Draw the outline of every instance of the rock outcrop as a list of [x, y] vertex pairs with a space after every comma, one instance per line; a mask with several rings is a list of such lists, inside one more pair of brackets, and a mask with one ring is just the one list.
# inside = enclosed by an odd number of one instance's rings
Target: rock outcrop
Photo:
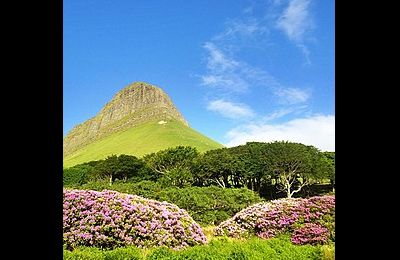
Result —
[[63, 153], [64, 157], [72, 153], [82, 147], [90, 143], [105, 137], [113, 133], [130, 128], [151, 120], [157, 120], [167, 122], [169, 118], [181, 121], [184, 125], [188, 126], [188, 124], [166, 93], [161, 89], [155, 86], [142, 82], [136, 82], [129, 85], [120, 91], [113, 97], [111, 101], [106, 104], [96, 116], [74, 127], [63, 140]]

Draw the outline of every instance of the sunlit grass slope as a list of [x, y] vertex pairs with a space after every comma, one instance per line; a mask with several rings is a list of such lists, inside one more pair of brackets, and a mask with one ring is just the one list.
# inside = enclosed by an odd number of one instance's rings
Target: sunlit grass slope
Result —
[[90, 144], [76, 151], [64, 158], [64, 168], [85, 162], [102, 159], [112, 154], [127, 154], [139, 157], [149, 153], [180, 145], [196, 147], [200, 152], [204, 152], [208, 150], [220, 148], [223, 146], [189, 127], [188, 127], [177, 121], [173, 120], [163, 124], [159, 124], [158, 121], [151, 121], [129, 129], [124, 131], [118, 132]]

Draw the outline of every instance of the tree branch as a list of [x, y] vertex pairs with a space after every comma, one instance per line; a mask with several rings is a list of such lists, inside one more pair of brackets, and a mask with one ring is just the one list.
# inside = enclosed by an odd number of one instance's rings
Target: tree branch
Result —
[[304, 181], [303, 184], [301, 184], [298, 188], [298, 189], [292, 191], [291, 194], [292, 195], [295, 193], [299, 192], [303, 187], [309, 184], [308, 181]]
[[219, 185], [223, 188], [225, 188], [225, 184], [223, 180], [222, 181], [222, 185], [219, 181], [218, 178], [215, 178], [215, 180], [217, 183]]

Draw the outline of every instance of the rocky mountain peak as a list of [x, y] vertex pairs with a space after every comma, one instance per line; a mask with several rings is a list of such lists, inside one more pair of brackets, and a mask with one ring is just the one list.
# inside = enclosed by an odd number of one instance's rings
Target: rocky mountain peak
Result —
[[167, 94], [160, 88], [144, 82], [136, 82], [127, 86], [121, 90], [113, 97], [111, 101], [106, 104], [96, 116], [73, 128], [63, 140], [63, 151], [65, 156], [90, 143], [116, 132], [127, 129], [148, 121], [155, 120], [166, 122], [172, 119], [178, 120], [188, 127], [188, 124], [182, 115], [177, 109]]

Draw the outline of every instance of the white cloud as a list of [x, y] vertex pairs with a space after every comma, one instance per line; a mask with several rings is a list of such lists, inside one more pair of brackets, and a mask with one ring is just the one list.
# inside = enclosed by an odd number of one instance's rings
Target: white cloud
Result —
[[215, 44], [210, 42], [206, 42], [203, 47], [207, 50], [209, 51], [209, 55], [207, 58], [207, 68], [211, 70], [216, 71], [222, 72], [224, 71], [231, 70], [239, 66], [238, 62], [232, 59], [227, 58], [225, 54], [218, 48], [217, 48]]
[[314, 28], [314, 24], [312, 19], [310, 15], [309, 7], [311, 0], [290, 0], [287, 8], [285, 9], [276, 22], [276, 27], [284, 32], [291, 41], [293, 41], [302, 52], [306, 60], [304, 65], [311, 65], [310, 52], [308, 48], [304, 43], [304, 37], [306, 33], [310, 31]]
[[304, 103], [309, 100], [310, 94], [308, 91], [297, 88], [290, 88], [280, 87], [275, 90], [274, 94], [278, 96], [280, 99], [280, 103], [287, 104], [293, 104]]
[[224, 90], [236, 92], [243, 92], [247, 90], [249, 85], [250, 84], [239, 75], [235, 73], [211, 73], [206, 75], [200, 76], [202, 82], [201, 84], [205, 86], [214, 87], [220, 88]]
[[289, 141], [302, 143], [308, 145], [312, 145], [323, 151], [335, 151], [335, 115], [318, 115], [312, 117], [295, 119], [281, 124], [251, 124], [233, 129], [227, 133], [228, 140], [226, 146], [230, 147], [240, 145], [252, 141], [264, 142], [279, 141]]
[[283, 13], [279, 18], [276, 25], [277, 27], [285, 32], [288, 38], [296, 42], [301, 42], [305, 33], [312, 28], [312, 22], [309, 13], [309, 9], [310, 0], [291, 0], [287, 8], [283, 12]]
[[205, 86], [219, 88], [225, 91], [240, 92], [245, 92], [249, 85], [241, 73], [241, 68], [244, 65], [230, 57], [229, 57], [219, 48], [215, 44], [210, 42], [206, 42], [203, 46], [208, 52], [207, 61], [207, 67], [208, 73], [200, 76], [201, 84]]
[[260, 36], [267, 32], [268, 32], [267, 27], [258, 20], [254, 18], [243, 20], [245, 19], [238, 19], [231, 21], [227, 24], [226, 29], [221, 33], [214, 37], [213, 40], [218, 41], [227, 41], [240, 38], [248, 40], [255, 36]]
[[227, 118], [238, 119], [252, 117], [254, 116], [254, 113], [251, 108], [244, 104], [231, 102], [220, 99], [209, 102], [209, 103], [207, 107], [208, 110], [216, 112]]
[[284, 109], [280, 109], [271, 113], [266, 116], [264, 116], [262, 120], [265, 121], [270, 121], [275, 119], [280, 118], [289, 114], [293, 112], [294, 110], [294, 108], [282, 108]]
[[[254, 15], [255, 5], [249, 7], [243, 16], [226, 22], [224, 29], [202, 45], [206, 53], [206, 72], [198, 76], [202, 86], [206, 86], [212, 99], [230, 98], [234, 97], [240, 101], [240, 95], [253, 93], [257, 90], [261, 93], [267, 90], [266, 98], [279, 106], [277, 110], [262, 118], [268, 121], [285, 116], [298, 110], [299, 105], [306, 105], [311, 96], [311, 91], [284, 85], [267, 71], [243, 60], [240, 51], [247, 50], [248, 46], [253, 47], [264, 43], [263, 40], [268, 38], [269, 29], [274, 27], [283, 30], [296, 44], [302, 51], [306, 59], [306, 64], [310, 64], [309, 53], [306, 45], [301, 42], [303, 35], [308, 29], [310, 18], [308, 9], [311, 0], [284, 0], [280, 1], [274, 1], [270, 7], [276, 15], [268, 21], [266, 13], [264, 17]], [[233, 118], [237, 116], [228, 116], [227, 109], [233, 106], [213, 107], [209, 104], [208, 109], [215, 111], [227, 117]], [[244, 108], [237, 104], [235, 107]], [[261, 5], [259, 9], [264, 13]], [[236, 110], [231, 111], [242, 111], [244, 110]]]
[[230, 92], [239, 93], [243, 93], [251, 86], [263, 86], [271, 88], [279, 89], [283, 88], [279, 82], [267, 72], [261, 69], [251, 66], [245, 62], [236, 60], [221, 50], [215, 43], [207, 42], [202, 46], [208, 51], [207, 60], [207, 73], [203, 75], [200, 75], [201, 85], [215, 88]]
[[298, 43], [297, 45], [300, 49], [302, 52], [306, 60], [305, 63], [305, 65], [310, 65], [311, 63], [310, 56], [310, 52], [306, 45]]

